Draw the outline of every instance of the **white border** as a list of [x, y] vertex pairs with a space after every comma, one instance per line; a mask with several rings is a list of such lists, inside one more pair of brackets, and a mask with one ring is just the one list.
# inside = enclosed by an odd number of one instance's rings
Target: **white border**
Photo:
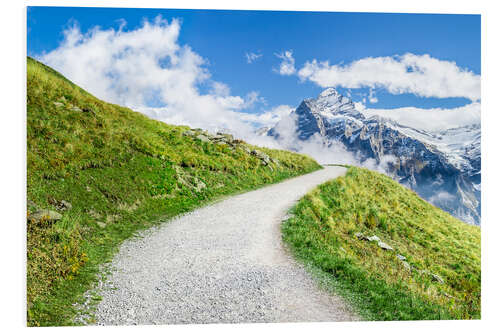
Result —
[[[495, 195], [499, 185], [497, 171], [499, 165], [498, 150], [500, 118], [499, 91], [499, 46], [500, 18], [494, 1], [447, 1], [425, 0], [412, 1], [382, 0], [372, 1], [366, 0], [331, 2], [317, 0], [297, 1], [268, 1], [258, 0], [241, 2], [216, 0], [207, 1], [173, 0], [165, 1], [149, 0], [93, 1], [65, 0], [33, 1], [3, 3], [0, 20], [2, 36], [2, 66], [0, 106], [3, 118], [1, 122], [2, 162], [2, 177], [3, 181], [1, 202], [3, 212], [1, 221], [2, 235], [0, 243], [2, 259], [1, 280], [2, 292], [0, 313], [2, 319], [0, 324], [5, 329], [14, 328], [26, 329], [25, 324], [25, 233], [24, 223], [26, 174], [25, 74], [26, 70], [26, 5], [37, 6], [131, 7], [144, 8], [252, 9], [275, 10], [431, 13], [482, 14], [482, 150], [483, 171], [482, 192], [483, 196], [482, 233], [482, 264], [483, 293], [482, 321], [448, 321], [335, 323], [207, 325], [85, 328], [74, 328], [83, 331], [111, 330], [130, 331], [154, 331], [167, 329], [174, 332], [232, 332], [235, 328], [244, 332], [271, 331], [301, 332], [307, 330], [322, 332], [337, 330], [344, 332], [356, 332], [363, 330], [378, 332], [397, 332], [448, 331], [459, 332], [475, 330], [490, 331], [499, 324], [495, 322], [500, 312], [498, 307], [499, 289], [498, 277], [499, 233], [499, 214], [495, 211], [499, 204]], [[59, 328], [48, 328], [43, 330], [51, 331]]]
[[343, 11], [360, 12], [395, 12], [418, 13], [451, 13], [456, 14], [460, 13], [475, 14], [479, 14], [484, 7], [479, 5], [481, 1], [448, 1], [419, 0], [418, 2], [385, 0], [372, 1], [366, 0], [356, 0], [337, 2], [329, 2], [318, 0], [298, 1], [272, 0], [274, 1], [264, 0], [242, 1], [238, 2], [229, 0], [214, 0], [206, 1], [184, 0], [172, 0], [166, 1], [146, 0], [142, 1], [132, 0], [107, 0], [103, 1], [95, 0], [91, 1], [71, 0], [28, 0], [25, 4], [36, 6], [74, 6], [97, 7], [114, 7], [157, 8], [202, 9], [230, 9], [253, 10], [278, 10], [301, 11], [335, 11], [339, 12]]

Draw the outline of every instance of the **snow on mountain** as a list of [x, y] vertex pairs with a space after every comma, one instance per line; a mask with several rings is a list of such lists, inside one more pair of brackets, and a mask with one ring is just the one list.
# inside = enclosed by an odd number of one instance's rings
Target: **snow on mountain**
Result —
[[283, 118], [272, 128], [263, 130], [260, 134], [266, 134], [279, 139], [284, 134], [279, 131], [283, 124], [291, 121], [295, 123], [297, 141], [291, 141], [291, 149], [299, 150], [296, 146], [300, 143], [320, 138], [321, 144], [327, 148], [336, 146], [340, 143], [362, 163], [372, 159], [376, 161], [378, 170], [383, 163], [384, 171], [398, 181], [416, 191], [420, 196], [466, 222], [480, 225], [480, 210], [481, 158], [480, 151], [481, 133], [479, 124], [433, 132], [417, 129], [402, 125], [393, 120], [376, 115], [367, 118], [355, 108], [354, 103], [348, 98], [340, 94], [333, 88], [327, 88], [316, 98], [305, 99], [288, 117]]

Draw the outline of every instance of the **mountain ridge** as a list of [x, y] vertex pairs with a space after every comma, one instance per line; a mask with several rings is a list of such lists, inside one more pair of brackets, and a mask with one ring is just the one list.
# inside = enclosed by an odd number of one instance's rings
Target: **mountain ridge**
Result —
[[[288, 118], [279, 121], [294, 120], [298, 141], [306, 142], [314, 136], [320, 139], [323, 146], [328, 148], [340, 144], [348, 151], [354, 154], [361, 163], [373, 158], [378, 166], [385, 164], [384, 169], [389, 176], [418, 193], [423, 198], [450, 213], [465, 222], [479, 225], [481, 216], [480, 187], [481, 180], [480, 131], [480, 124], [476, 124], [436, 131], [427, 131], [403, 125], [394, 120], [376, 115], [369, 117], [357, 110], [352, 100], [342, 95], [333, 88], [327, 88], [315, 98], [304, 99]], [[280, 122], [264, 134], [280, 139]], [[292, 145], [291, 149], [297, 148]]]

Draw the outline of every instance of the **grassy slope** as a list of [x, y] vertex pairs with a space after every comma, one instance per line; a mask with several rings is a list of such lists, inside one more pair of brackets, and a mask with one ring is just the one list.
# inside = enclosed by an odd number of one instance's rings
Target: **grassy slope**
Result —
[[[38, 225], [28, 222], [27, 247], [27, 283], [28, 325], [70, 325], [75, 314], [72, 306], [96, 279], [99, 264], [109, 259], [121, 241], [133, 235], [135, 231], [146, 228], [166, 219], [227, 195], [252, 189], [321, 168], [316, 162], [306, 156], [278, 150], [261, 149], [273, 158], [278, 159], [281, 166], [271, 169], [262, 165], [260, 160], [240, 149], [231, 150], [224, 146], [207, 143], [181, 135], [188, 127], [173, 126], [150, 119], [129, 109], [101, 101], [75, 85], [50, 68], [28, 57], [27, 70], [27, 196], [40, 208], [56, 209], [51, 203], [63, 200], [69, 201], [73, 208], [63, 213], [63, 219], [52, 225]], [[190, 184], [180, 180], [178, 174], [187, 180], [199, 179], [208, 186], [197, 193]], [[84, 111], [71, 110], [75, 106]]]
[[[282, 229], [285, 241], [290, 244], [293, 253], [321, 276], [326, 277], [338, 292], [347, 296], [367, 319], [382, 320], [457, 319], [480, 318], [481, 279], [480, 262], [480, 228], [466, 224], [424, 201], [415, 194], [384, 175], [364, 169], [352, 167], [345, 176], [323, 184], [300, 200], [293, 210], [296, 215], [284, 223]], [[359, 232], [367, 236], [377, 235], [383, 241], [393, 247], [395, 251], [385, 251], [379, 248], [376, 243], [360, 240], [354, 235]], [[395, 255], [399, 253], [406, 257], [408, 263], [417, 269], [410, 272]], [[417, 272], [424, 270], [437, 274], [445, 280], [444, 285], [434, 281], [429, 274]]]

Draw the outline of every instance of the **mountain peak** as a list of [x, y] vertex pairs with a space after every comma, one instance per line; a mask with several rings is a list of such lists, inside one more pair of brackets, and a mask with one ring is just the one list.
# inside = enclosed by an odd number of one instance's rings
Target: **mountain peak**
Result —
[[342, 95], [333, 87], [329, 87], [324, 90], [319, 94], [317, 98], [305, 100], [308, 108], [312, 113], [319, 114], [324, 117], [329, 118], [334, 116], [343, 115], [356, 118], [363, 118], [362, 114], [355, 109], [354, 104], [351, 99]]
[[338, 96], [340, 95], [336, 89], [332, 87], [328, 87], [319, 94], [318, 98], [334, 96]]
[[[304, 99], [293, 113], [298, 141], [288, 148], [298, 151], [303, 147], [299, 141], [307, 141], [313, 136], [326, 148], [332, 147], [332, 154], [321, 158], [336, 160], [335, 147], [342, 147], [353, 154], [353, 160], [381, 168], [400, 182], [406, 185], [433, 204], [451, 213], [455, 216], [469, 223], [480, 224], [481, 214], [481, 198], [480, 194], [481, 174], [481, 133], [479, 124], [470, 126], [450, 129], [438, 132], [428, 132], [403, 125], [394, 120], [378, 116], [367, 117], [357, 109], [350, 98], [342, 95], [333, 87], [324, 90], [315, 98]], [[279, 137], [279, 128], [275, 127], [265, 133], [271, 136]]]

